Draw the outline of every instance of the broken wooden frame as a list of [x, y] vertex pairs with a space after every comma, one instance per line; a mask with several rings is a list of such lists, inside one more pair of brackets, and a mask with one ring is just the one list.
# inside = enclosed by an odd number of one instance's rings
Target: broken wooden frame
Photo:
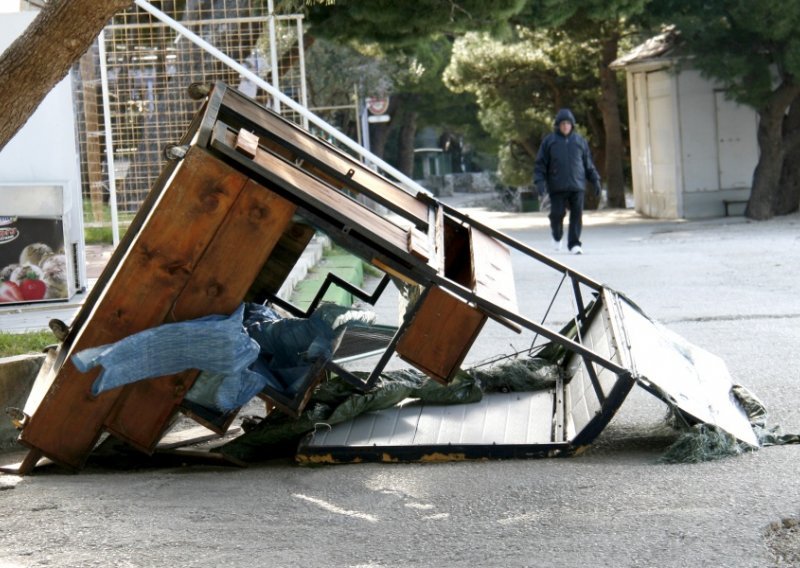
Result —
[[[69, 359], [72, 352], [112, 342], [159, 324], [233, 311], [243, 299], [278, 302], [298, 315], [309, 315], [277, 298], [278, 290], [315, 231], [323, 231], [335, 242], [385, 274], [376, 290], [366, 293], [330, 276], [325, 284], [343, 286], [363, 300], [374, 304], [392, 278], [422, 289], [364, 383], [333, 362], [313, 372], [300, 399], [284, 400], [265, 389], [263, 396], [290, 413], [298, 414], [315, 384], [331, 371], [369, 389], [395, 354], [440, 382], [450, 381], [489, 317], [514, 331], [527, 330], [568, 351], [566, 380], [553, 392], [545, 422], [557, 424], [546, 441], [541, 435], [522, 454], [548, 454], [554, 446], [575, 448], [590, 442], [609, 421], [636, 380], [618, 304], [618, 296], [595, 281], [426, 194], [413, 195], [337, 149], [225, 85], [217, 83], [182, 141], [168, 152], [172, 156], [71, 327], [52, 365], [38, 377], [25, 411], [29, 418], [18, 439], [31, 450], [19, 470], [26, 474], [43, 455], [73, 470], [80, 469], [103, 432], [108, 432], [143, 452], [152, 453], [179, 410], [219, 433], [228, 429], [237, 412], [219, 414], [188, 404], [183, 398], [199, 373], [194, 370], [135, 383], [92, 397], [89, 390], [99, 370], [80, 374]], [[576, 307], [574, 337], [520, 315], [511, 264], [511, 251], [560, 274]], [[312, 306], [314, 310], [325, 292], [321, 290]]]

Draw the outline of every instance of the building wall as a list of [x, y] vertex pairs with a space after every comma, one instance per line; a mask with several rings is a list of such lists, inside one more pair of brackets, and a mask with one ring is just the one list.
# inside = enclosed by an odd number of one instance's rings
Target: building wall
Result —
[[[27, 186], [44, 186], [63, 187], [62, 209], [69, 242], [76, 245], [78, 277], [80, 284], [86, 283], [82, 206], [81, 201], [79, 159], [77, 150], [74, 111], [70, 80], [68, 76], [53, 88], [27, 122], [0, 152], [0, 204], [5, 199], [8, 204], [17, 197], [10, 193], [25, 192]], [[23, 33], [37, 15], [36, 11], [24, 11], [15, 13], [5, 13], [0, 16], [0, 51], [2, 51]]]

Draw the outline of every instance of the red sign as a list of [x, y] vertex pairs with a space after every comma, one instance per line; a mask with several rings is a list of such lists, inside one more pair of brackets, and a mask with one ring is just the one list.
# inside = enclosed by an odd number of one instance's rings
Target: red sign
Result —
[[389, 97], [381, 98], [377, 98], [367, 97], [365, 100], [366, 105], [369, 112], [374, 115], [381, 115], [387, 112], [389, 107]]

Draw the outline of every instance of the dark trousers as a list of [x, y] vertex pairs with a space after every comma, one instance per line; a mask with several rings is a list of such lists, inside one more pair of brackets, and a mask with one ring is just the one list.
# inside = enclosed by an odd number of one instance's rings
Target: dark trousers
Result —
[[569, 250], [575, 246], [581, 246], [580, 236], [582, 231], [582, 215], [584, 199], [584, 191], [567, 191], [550, 193], [550, 210], [549, 217], [552, 235], [554, 240], [559, 241], [563, 238], [563, 223], [567, 207], [570, 210], [567, 245]]

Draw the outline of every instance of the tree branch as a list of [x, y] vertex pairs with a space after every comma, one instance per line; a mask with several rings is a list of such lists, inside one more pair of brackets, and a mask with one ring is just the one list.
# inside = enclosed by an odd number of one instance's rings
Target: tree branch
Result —
[[133, 4], [130, 0], [50, 0], [23, 34], [12, 43], [0, 57], [0, 75], [3, 79], [4, 87], [0, 92], [0, 143], [0, 151], [28, 120], [46, 96], [68, 73], [71, 67], [87, 50], [111, 17]]

